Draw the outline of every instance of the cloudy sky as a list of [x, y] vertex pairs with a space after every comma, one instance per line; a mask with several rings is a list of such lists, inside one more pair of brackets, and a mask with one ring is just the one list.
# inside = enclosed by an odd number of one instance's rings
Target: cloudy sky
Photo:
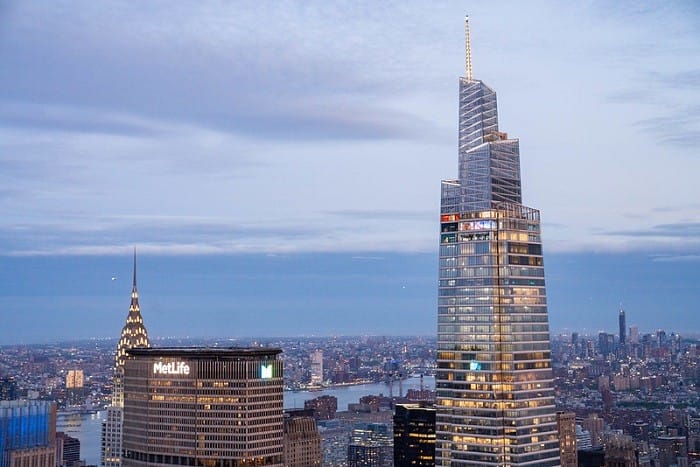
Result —
[[[435, 319], [437, 221], [440, 179], [456, 177], [457, 78], [464, 73], [464, 14], [471, 16], [474, 75], [498, 90], [500, 129], [520, 139], [524, 202], [542, 211], [552, 328], [613, 328], [619, 302], [646, 328], [700, 329], [697, 307], [700, 246], [700, 8], [696, 2], [304, 2], [61, 2], [9, 1], [0, 5], [0, 280], [0, 305], [11, 321], [0, 332], [0, 341], [117, 335], [129, 292], [130, 252], [136, 246], [140, 256], [142, 300], [159, 309], [163, 318], [151, 318], [152, 334], [292, 334], [433, 332]], [[80, 326], [36, 330], [36, 319], [60, 320], [68, 312]], [[266, 311], [271, 323], [265, 328], [249, 318], [251, 310]], [[611, 322], [587, 323], [581, 313], [597, 313]], [[197, 326], [187, 320], [191, 306], [202, 311]], [[366, 313], [366, 318], [344, 321], [352, 313]]]

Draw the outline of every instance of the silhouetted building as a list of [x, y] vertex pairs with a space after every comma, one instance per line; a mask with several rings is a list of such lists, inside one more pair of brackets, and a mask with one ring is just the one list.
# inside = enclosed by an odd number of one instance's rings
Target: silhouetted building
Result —
[[629, 327], [629, 339], [631, 354], [633, 357], [637, 358], [641, 357], [643, 353], [642, 349], [640, 349], [640, 345], [639, 332], [638, 326], [634, 325]]
[[557, 426], [560, 450], [561, 467], [578, 467], [577, 452], [577, 446], [576, 427], [575, 420], [576, 414], [572, 412], [557, 412]]
[[0, 401], [0, 467], [55, 467], [56, 459], [55, 443], [56, 433], [56, 406], [53, 402], [41, 401], [15, 400], [11, 401]]
[[667, 335], [664, 329], [658, 329], [656, 333], [656, 341], [657, 347], [661, 348], [666, 346], [667, 344]]
[[386, 424], [376, 423], [362, 423], [355, 425], [350, 436], [350, 440], [348, 446], [348, 467], [389, 467], [393, 465], [393, 437], [390, 429]]
[[675, 360], [680, 352], [681, 348], [682, 339], [680, 335], [676, 333], [671, 334], [670, 346], [670, 350], [672, 358]]
[[688, 456], [685, 436], [661, 436], [657, 438], [656, 443], [659, 450], [659, 467], [669, 467], [673, 465], [682, 465], [683, 463], [688, 464]]
[[649, 423], [642, 421], [638, 420], [631, 423], [629, 430], [634, 439], [644, 441], [649, 441]]
[[639, 342], [639, 330], [638, 326], [634, 325], [633, 325], [631, 326], [630, 327], [630, 343], [634, 344], [638, 344]]
[[458, 179], [442, 180], [440, 228], [436, 391], [437, 397], [436, 432], [436, 465], [537, 465], [542, 467], [559, 465], [554, 393], [539, 211], [522, 205], [519, 142], [499, 130], [496, 92], [480, 80], [473, 79], [467, 17], [466, 72], [459, 80]]
[[624, 348], [627, 343], [626, 332], [626, 318], [624, 309], [620, 308], [618, 322], [619, 320], [619, 342], [621, 347]]
[[435, 417], [436, 411], [434, 407], [418, 404], [396, 404], [393, 420], [394, 454], [394, 466], [435, 466]]
[[121, 466], [122, 442], [123, 408], [124, 404], [123, 375], [126, 353], [129, 349], [142, 347], [146, 348], [150, 347], [150, 343], [140, 310], [136, 276], [136, 254], [134, 250], [133, 269], [133, 280], [130, 305], [125, 325], [122, 330], [115, 357], [115, 365], [113, 379], [112, 404], [106, 409], [106, 417], [101, 428], [101, 452], [100, 456], [102, 467], [117, 467]]
[[80, 461], [80, 439], [72, 437], [63, 432], [56, 432], [56, 465], [63, 467], [75, 467]]
[[306, 409], [313, 410], [313, 415], [316, 420], [330, 420], [336, 418], [337, 404], [337, 400], [336, 396], [324, 395], [304, 402], [304, 408]]
[[0, 400], [15, 400], [19, 398], [19, 395], [16, 380], [14, 377], [4, 377], [0, 379]]
[[223, 466], [283, 466], [283, 363], [278, 357], [282, 350], [274, 348], [133, 348], [127, 351], [124, 367], [123, 465], [138, 467], [154, 465]]
[[285, 412], [284, 425], [284, 463], [285, 467], [308, 467], [321, 466], [323, 462], [323, 458], [321, 448], [321, 437], [311, 410], [296, 410]]
[[598, 339], [598, 349], [600, 354], [604, 356], [611, 354], [614, 350], [614, 334], [603, 332], [599, 332]]
[[631, 437], [621, 434], [609, 434], [605, 440], [605, 467], [636, 467], [635, 445]]
[[595, 448], [580, 449], [577, 451], [578, 465], [580, 467], [605, 467], [605, 452], [604, 447], [600, 446]]

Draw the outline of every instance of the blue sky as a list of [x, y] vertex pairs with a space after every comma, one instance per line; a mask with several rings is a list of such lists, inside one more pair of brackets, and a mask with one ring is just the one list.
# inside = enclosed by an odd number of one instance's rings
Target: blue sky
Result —
[[[46, 2], [18, 1], [0, 5], [0, 276], [0, 302], [10, 325], [0, 327], [0, 342], [118, 334], [127, 309], [130, 250], [137, 247], [145, 273], [140, 276], [145, 319], [155, 334], [260, 334], [432, 333], [435, 325], [437, 219], [440, 180], [456, 176], [457, 77], [464, 74], [464, 14], [471, 16], [474, 75], [498, 91], [501, 129], [520, 139], [524, 202], [542, 211], [552, 329], [576, 326], [615, 330], [615, 314], [620, 302], [628, 309], [628, 321], [648, 330], [660, 327], [699, 331], [697, 277], [700, 264], [700, 117], [700, 9], [696, 2], [349, 2]], [[76, 321], [43, 332], [30, 324], [51, 321], [60, 312], [74, 313]], [[187, 310], [197, 309], [197, 324], [188, 322]], [[238, 323], [228, 330], [221, 321]]]

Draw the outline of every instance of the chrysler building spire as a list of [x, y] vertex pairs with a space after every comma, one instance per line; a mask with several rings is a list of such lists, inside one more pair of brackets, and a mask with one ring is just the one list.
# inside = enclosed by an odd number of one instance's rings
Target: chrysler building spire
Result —
[[133, 258], [133, 289], [135, 292], [136, 288], [136, 250], [134, 247]]
[[136, 347], [150, 347], [150, 343], [140, 310], [137, 287], [136, 274], [136, 252], [134, 249], [133, 270], [133, 285], [131, 295], [131, 301], [127, 318], [121, 333], [120, 340], [118, 344], [115, 365], [115, 372], [122, 373], [126, 352], [128, 349]]
[[127, 351], [137, 347], [150, 347], [150, 342], [144, 325], [139, 306], [136, 275], [136, 252], [134, 248], [133, 265], [133, 281], [129, 311], [118, 344], [115, 359], [115, 368], [113, 381], [112, 404], [107, 410], [107, 417], [103, 423], [102, 430], [101, 452], [100, 457], [102, 467], [122, 467], [122, 432], [124, 397], [124, 387], [123, 374]]
[[137, 284], [136, 273], [136, 250], [134, 247], [133, 260], [133, 283], [131, 297], [131, 303], [130, 310], [132, 308], [139, 309], [138, 298]]

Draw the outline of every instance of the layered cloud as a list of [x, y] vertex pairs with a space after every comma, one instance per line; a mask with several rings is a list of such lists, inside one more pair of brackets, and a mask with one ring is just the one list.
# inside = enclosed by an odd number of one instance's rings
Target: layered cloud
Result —
[[[694, 175], [700, 168], [697, 152], [699, 128], [697, 11], [683, 7], [620, 8], [556, 4], [560, 21], [549, 21], [550, 2], [504, 5], [500, 12], [483, 5], [466, 12], [460, 1], [430, 6], [400, 2], [306, 3], [159, 2], [144, 4], [113, 2], [15, 2], [0, 7], [0, 252], [7, 255], [105, 254], [122, 252], [133, 244], [148, 251], [171, 254], [324, 251], [435, 251], [440, 179], [456, 175], [457, 76], [463, 72], [462, 17], [471, 13], [475, 72], [498, 91], [501, 128], [521, 140], [525, 201], [542, 210], [548, 251], [677, 250], [684, 244], [698, 249], [695, 229], [685, 236], [665, 234], [664, 225], [682, 227], [700, 216], [700, 210], [687, 201], [700, 198]], [[661, 21], [677, 32], [660, 37], [651, 33]]]

